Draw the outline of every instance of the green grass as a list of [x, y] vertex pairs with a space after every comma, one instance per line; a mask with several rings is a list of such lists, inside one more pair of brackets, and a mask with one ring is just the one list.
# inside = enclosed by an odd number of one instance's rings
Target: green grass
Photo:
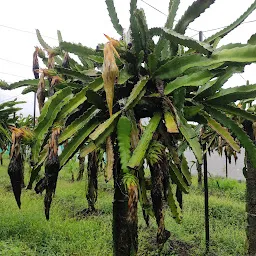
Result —
[[[98, 216], [91, 216], [81, 219], [74, 217], [77, 212], [87, 207], [85, 195], [85, 179], [80, 182], [71, 182], [71, 174], [68, 167], [61, 171], [57, 186], [56, 195], [53, 201], [50, 216], [50, 221], [46, 221], [44, 215], [43, 196], [35, 194], [34, 190], [28, 191], [23, 189], [22, 196], [22, 210], [18, 209], [11, 190], [7, 169], [8, 160], [4, 158], [4, 166], [0, 166], [0, 255], [14, 256], [19, 255], [88, 255], [112, 255], [112, 200], [113, 196], [112, 183], [104, 184], [102, 176], [100, 177], [97, 207], [100, 211]], [[210, 198], [210, 226], [211, 246], [210, 255], [245, 255], [245, 219], [245, 183], [218, 178], [211, 178], [209, 182]], [[196, 181], [194, 177], [190, 195], [184, 195], [184, 213], [182, 225], [176, 224], [172, 217], [169, 209], [165, 209], [166, 218], [165, 220], [167, 229], [171, 231], [171, 237], [163, 247], [159, 249], [156, 244], [156, 222], [151, 218], [151, 226], [147, 228], [142, 218], [141, 210], [139, 207], [139, 255], [204, 255], [204, 206], [203, 191], [197, 187]], [[76, 176], [78, 171], [74, 171]], [[78, 168], [77, 164], [74, 169]]]

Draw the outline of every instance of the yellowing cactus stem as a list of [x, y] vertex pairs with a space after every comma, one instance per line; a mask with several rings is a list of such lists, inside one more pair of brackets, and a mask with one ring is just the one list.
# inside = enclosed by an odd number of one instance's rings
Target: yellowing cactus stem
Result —
[[111, 178], [113, 174], [114, 158], [113, 145], [111, 139], [111, 137], [109, 136], [106, 141], [106, 147], [107, 163], [105, 169], [105, 181], [108, 182]]
[[114, 85], [118, 77], [119, 73], [118, 67], [117, 67], [114, 54], [116, 54], [118, 58], [119, 56], [114, 46], [118, 46], [118, 41], [117, 41], [106, 36], [110, 41], [105, 44], [104, 49], [104, 56], [103, 71], [102, 75], [104, 83], [104, 87], [106, 95], [106, 98], [110, 116], [112, 116], [113, 103], [114, 93]]

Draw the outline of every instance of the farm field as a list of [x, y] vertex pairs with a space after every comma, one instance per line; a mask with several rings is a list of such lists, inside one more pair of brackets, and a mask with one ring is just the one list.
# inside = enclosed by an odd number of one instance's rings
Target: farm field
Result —
[[0, 256], [25, 255], [67, 256], [72, 255], [154, 256], [183, 255], [201, 256], [256, 255], [256, 87], [255, 74], [256, 52], [256, 36], [254, 23], [256, 19], [256, 0], [232, 2], [232, 8], [223, 0], [202, 0], [126, 1], [107, 0], [55, 5], [45, 0], [48, 13], [67, 14], [68, 19], [43, 19], [38, 16], [42, 8], [37, 10], [28, 3], [14, 8], [5, 1], [3, 8], [7, 23], [0, 25], [8, 34], [3, 31], [0, 76]]
[[[7, 172], [8, 160], [5, 155], [4, 164], [0, 169], [0, 255], [16, 256], [21, 255], [31, 256], [38, 255], [112, 255], [112, 212], [113, 186], [112, 182], [105, 184], [102, 173], [99, 178], [99, 192], [96, 206], [98, 210], [97, 214], [80, 218], [77, 213], [87, 207], [85, 192], [85, 178], [81, 181], [71, 182], [70, 166], [65, 166], [60, 173], [55, 196], [53, 200], [49, 221], [45, 221], [43, 202], [43, 196], [37, 194], [32, 190], [22, 190], [22, 209], [18, 210], [11, 188]], [[210, 255], [245, 255], [245, 229], [246, 225], [245, 204], [245, 183], [229, 179], [210, 178], [209, 182], [210, 202], [210, 232], [211, 240]], [[148, 229], [142, 217], [140, 206], [139, 210], [139, 248], [138, 255], [204, 255], [204, 202], [202, 189], [197, 188], [196, 179], [194, 176], [189, 195], [184, 195], [184, 211], [182, 224], [178, 224], [172, 219], [170, 210], [166, 206], [165, 213], [166, 228], [171, 232], [171, 237], [162, 248], [157, 248], [156, 237], [157, 228], [153, 217], [150, 221], [150, 225]], [[78, 164], [73, 167], [75, 177], [77, 176]]]

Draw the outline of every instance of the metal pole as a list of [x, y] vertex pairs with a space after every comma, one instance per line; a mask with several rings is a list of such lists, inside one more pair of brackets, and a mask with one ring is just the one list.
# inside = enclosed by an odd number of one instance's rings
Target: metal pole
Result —
[[36, 112], [36, 93], [34, 93], [34, 108], [33, 121], [33, 125], [35, 128], [35, 124]]
[[199, 41], [203, 41], [203, 32], [201, 31], [199, 31]]
[[227, 154], [225, 154], [226, 166], [226, 178], [228, 178], [228, 159]]
[[207, 162], [207, 152], [204, 151], [206, 150], [206, 142], [203, 146], [203, 152], [205, 152], [204, 154], [203, 157], [204, 178], [204, 192], [205, 210], [205, 230], [206, 248], [206, 253], [210, 252], [209, 251], [210, 234], [209, 229], [209, 201], [208, 184], [208, 179]]
[[[209, 199], [208, 184], [208, 180], [207, 161], [207, 155], [206, 148], [206, 144], [207, 143], [203, 144], [203, 152], [205, 152], [203, 156], [203, 161], [204, 179], [204, 194], [205, 212], [205, 233], [206, 251], [206, 255], [209, 251], [210, 236], [209, 225]], [[199, 31], [199, 41], [203, 41], [203, 32], [201, 31]]]

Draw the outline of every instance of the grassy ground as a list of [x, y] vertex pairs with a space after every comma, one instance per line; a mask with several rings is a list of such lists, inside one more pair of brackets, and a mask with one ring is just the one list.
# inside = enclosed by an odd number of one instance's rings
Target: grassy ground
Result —
[[[71, 183], [70, 167], [61, 171], [54, 200], [52, 205], [50, 221], [45, 221], [43, 206], [43, 196], [37, 195], [32, 191], [22, 191], [22, 210], [18, 209], [11, 190], [7, 169], [8, 160], [4, 158], [4, 165], [0, 167], [0, 255], [14, 256], [19, 255], [48, 255], [87, 255], [98, 256], [112, 255], [112, 234], [111, 229], [112, 213], [112, 199], [113, 195], [112, 184], [106, 184], [100, 178], [97, 207], [100, 211], [98, 216], [89, 216], [83, 219], [78, 219], [75, 214], [87, 206], [85, 198], [85, 181]], [[220, 179], [210, 179], [209, 183], [210, 191], [210, 228], [211, 244], [210, 255], [244, 255], [245, 249], [245, 184], [232, 180], [228, 180]], [[140, 208], [139, 229], [139, 255], [204, 255], [204, 207], [203, 191], [197, 188], [196, 179], [191, 189], [191, 193], [184, 196], [184, 215], [182, 224], [176, 224], [172, 218], [170, 211], [166, 208], [166, 228], [171, 231], [171, 237], [161, 249], [156, 247], [156, 225], [152, 218], [149, 230], [143, 221]]]

